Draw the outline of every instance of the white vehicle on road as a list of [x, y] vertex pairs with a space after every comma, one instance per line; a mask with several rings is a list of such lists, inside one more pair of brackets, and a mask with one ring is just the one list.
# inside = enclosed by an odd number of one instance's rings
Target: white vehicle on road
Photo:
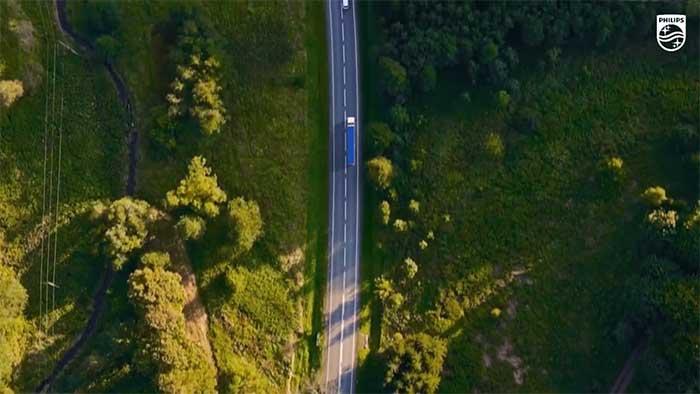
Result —
[[343, 0], [343, 9], [347, 9], [346, 10], [350, 8], [350, 0]]

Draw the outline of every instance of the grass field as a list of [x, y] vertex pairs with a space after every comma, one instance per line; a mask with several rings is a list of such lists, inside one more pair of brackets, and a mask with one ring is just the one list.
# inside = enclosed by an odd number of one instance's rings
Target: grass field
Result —
[[[14, 266], [30, 296], [25, 314], [30, 324], [25, 357], [15, 372], [14, 388], [19, 391], [31, 391], [39, 381], [47, 375], [54, 361], [82, 329], [88, 314], [92, 295], [105, 264], [94, 257], [94, 242], [90, 223], [84, 215], [88, 201], [116, 196], [123, 191], [123, 116], [110, 82], [105, 73], [95, 70], [93, 65], [69, 52], [57, 42], [60, 38], [55, 30], [53, 12], [48, 3], [22, 2], [6, 2], [0, 5], [0, 57], [5, 67], [2, 78], [23, 80], [25, 94], [11, 108], [0, 113], [0, 263]], [[42, 284], [41, 274], [48, 263], [51, 267], [50, 279], [60, 286], [46, 299], [48, 287]], [[43, 243], [39, 225], [44, 215], [49, 232]]]
[[[606, 391], [631, 351], [632, 339], [621, 340], [613, 334], [624, 313], [625, 305], [620, 301], [625, 278], [639, 273], [636, 250], [641, 234], [639, 223], [645, 210], [638, 196], [647, 186], [661, 184], [671, 195], [693, 202], [698, 194], [697, 175], [675, 156], [668, 143], [668, 131], [677, 124], [697, 124], [698, 64], [688, 59], [663, 57], [652, 43], [618, 54], [572, 56], [555, 70], [521, 75], [523, 97], [511, 104], [510, 111], [527, 102], [542, 114], [537, 134], [528, 134], [513, 128], [508, 111], [498, 107], [494, 96], [472, 88], [451, 72], [445, 72], [434, 93], [411, 102], [408, 109], [414, 119], [421, 119], [404, 138], [396, 185], [398, 200], [392, 200], [392, 220], [410, 215], [406, 206], [411, 198], [421, 202], [414, 235], [396, 236], [376, 219], [378, 196], [367, 186], [363, 267], [363, 290], [369, 291], [377, 274], [393, 272], [405, 256], [380, 249], [377, 244], [394, 238], [419, 265], [414, 288], [404, 293], [411, 317], [406, 331], [432, 330], [448, 342], [448, 351], [439, 392], [471, 392]], [[363, 332], [370, 335], [370, 351], [361, 369], [358, 391], [382, 391], [383, 367], [376, 354], [388, 333], [375, 297], [363, 297]], [[468, 298], [485, 290], [489, 295], [464, 312], [464, 317], [436, 329], [424, 316], [440, 308], [441, 294], [449, 291]], [[365, 122], [388, 121], [388, 109], [381, 100], [373, 60], [364, 63]], [[624, 160], [625, 176], [621, 190], [612, 190], [600, 184], [600, 162], [615, 155]], [[374, 59], [382, 41], [375, 25], [367, 23], [375, 9], [364, 9], [363, 59]], [[503, 155], [494, 155], [484, 147], [488, 133], [497, 133], [503, 141]], [[417, 244], [427, 231], [434, 231], [435, 238], [424, 251]], [[469, 282], [475, 273], [486, 272], [490, 283]], [[462, 92], [470, 90], [471, 102], [462, 99]], [[495, 307], [503, 311], [497, 319], [490, 312]]]
[[[256, 388], [273, 391], [312, 385], [321, 360], [318, 336], [321, 329], [326, 244], [327, 134], [325, 38], [322, 3], [232, 2], [189, 2], [190, 7], [211, 23], [221, 50], [223, 99], [230, 117], [220, 134], [208, 137], [196, 134], [182, 136], [178, 146], [166, 155], [154, 148], [149, 137], [153, 124], [151, 107], [163, 104], [175, 69], [169, 57], [174, 35], [169, 26], [171, 11], [182, 8], [175, 3], [118, 4], [119, 35], [128, 56], [118, 56], [116, 62], [134, 98], [142, 140], [137, 175], [137, 196], [159, 205], [166, 192], [176, 186], [193, 154], [204, 155], [230, 199], [239, 195], [259, 202], [264, 222], [264, 235], [250, 252], [234, 256], [220, 252], [229, 241], [223, 217], [212, 221], [203, 240], [189, 245], [202, 299], [209, 315], [209, 337], [219, 371], [219, 389], [224, 391]], [[102, 328], [91, 343], [112, 343], [81, 354], [71, 368], [77, 378], [63, 380], [64, 388], [92, 391], [144, 391], [148, 380], [128, 365], [133, 348], [120, 332], [129, 332], [131, 311], [121, 289], [114, 287]], [[69, 14], [79, 26], [83, 3], [69, 3]], [[90, 381], [89, 376], [102, 376], [100, 381]]]

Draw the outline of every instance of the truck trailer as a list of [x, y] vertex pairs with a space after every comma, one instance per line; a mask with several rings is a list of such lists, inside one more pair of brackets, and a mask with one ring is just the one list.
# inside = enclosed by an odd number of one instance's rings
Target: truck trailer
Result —
[[346, 122], [346, 164], [349, 166], [355, 166], [355, 117], [347, 117]]

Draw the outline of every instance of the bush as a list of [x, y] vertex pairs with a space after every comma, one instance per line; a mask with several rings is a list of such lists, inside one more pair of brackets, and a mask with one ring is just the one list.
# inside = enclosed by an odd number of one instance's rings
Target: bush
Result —
[[237, 250], [247, 251], [251, 249], [254, 243], [263, 233], [263, 222], [259, 206], [255, 201], [247, 201], [241, 197], [237, 197], [229, 202], [228, 209], [229, 217], [232, 227], [232, 236], [235, 240]]
[[9, 108], [12, 104], [24, 94], [24, 90], [22, 82], [18, 80], [2, 80], [0, 83], [0, 102], [5, 108]]
[[668, 200], [665, 189], [659, 186], [655, 186], [647, 188], [641, 195], [641, 198], [650, 205], [655, 207], [659, 206]]
[[212, 175], [212, 170], [206, 166], [206, 159], [200, 156], [194, 156], [188, 167], [188, 173], [186, 177], [180, 181], [179, 186], [174, 190], [167, 192], [164, 204], [167, 208], [172, 209], [180, 207], [186, 207], [197, 213], [203, 214], [210, 217], [216, 217], [219, 213], [219, 205], [227, 200], [226, 192], [219, 188], [216, 175]]
[[105, 224], [106, 253], [112, 258], [112, 263], [115, 269], [119, 270], [127, 260], [131, 252], [142, 247], [149, 233], [148, 225], [156, 219], [159, 213], [146, 202], [141, 200], [135, 200], [129, 197], [125, 197], [111, 203], [107, 208], [98, 202], [93, 208], [93, 216], [101, 218]]
[[500, 135], [493, 132], [489, 132], [486, 136], [484, 143], [484, 148], [487, 154], [491, 157], [497, 159], [502, 159], [505, 151], [504, 144]]
[[424, 393], [428, 394], [436, 392], [440, 382], [443, 362], [447, 351], [446, 344], [441, 340], [420, 332], [420, 334], [410, 335], [405, 338], [400, 335], [396, 334], [389, 346], [385, 349], [384, 354], [388, 368], [385, 378], [385, 387], [392, 392], [407, 393]]
[[399, 62], [387, 57], [381, 57], [379, 60], [379, 65], [385, 90], [392, 98], [400, 102], [405, 101], [409, 93], [410, 86], [405, 68]]
[[141, 258], [141, 264], [145, 267], [152, 269], [161, 268], [167, 268], [171, 262], [169, 254], [166, 252], [150, 252], [144, 254]]
[[383, 200], [380, 204], [380, 210], [381, 220], [384, 225], [386, 225], [389, 223], [391, 210], [389, 202], [385, 200]]
[[410, 124], [410, 116], [406, 108], [403, 105], [397, 104], [391, 108], [390, 113], [390, 117], [393, 128], [402, 132], [405, 132]]
[[393, 166], [390, 160], [382, 156], [377, 156], [367, 162], [369, 178], [379, 189], [386, 189], [390, 186], [393, 175]]
[[426, 65], [423, 69], [420, 74], [420, 88], [425, 94], [434, 90], [436, 86], [437, 78], [436, 71], [434, 67], [430, 65]]
[[376, 154], [383, 154], [394, 142], [398, 138], [392, 131], [386, 123], [377, 122], [373, 122], [368, 125], [368, 134], [372, 150]]
[[206, 223], [202, 217], [190, 215], [185, 215], [178, 221], [176, 225], [176, 229], [181, 238], [185, 240], [197, 240], [201, 238], [204, 233], [206, 229]]

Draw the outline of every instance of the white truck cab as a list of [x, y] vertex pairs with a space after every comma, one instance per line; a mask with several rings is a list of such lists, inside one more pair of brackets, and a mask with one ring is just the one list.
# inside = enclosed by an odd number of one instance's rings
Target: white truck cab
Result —
[[344, 9], [346, 10], [350, 8], [350, 0], [342, 0], [342, 4], [343, 8]]

